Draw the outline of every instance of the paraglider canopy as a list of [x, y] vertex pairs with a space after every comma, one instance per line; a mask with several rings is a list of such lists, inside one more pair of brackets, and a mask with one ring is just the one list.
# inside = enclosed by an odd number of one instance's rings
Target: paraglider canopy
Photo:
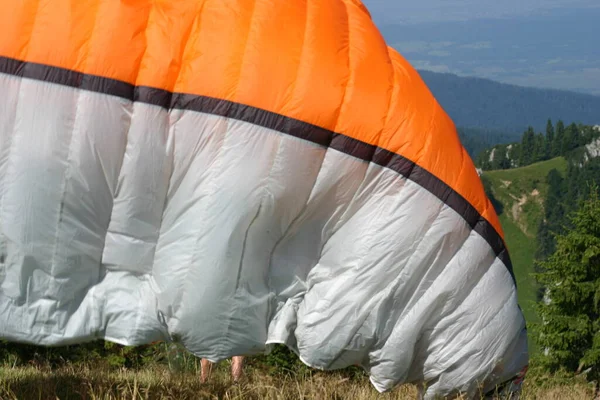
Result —
[[475, 393], [480, 383], [487, 387], [514, 377], [528, 362], [525, 323], [518, 306], [514, 278], [500, 223], [452, 123], [410, 64], [386, 44], [359, 0], [286, 2], [221, 0], [187, 1], [72, 2], [60, 0], [45, 8], [34, 2], [1, 0], [0, 35], [0, 243], [0, 338], [47, 345], [75, 343], [98, 337], [127, 345], [177, 339], [196, 355], [215, 361], [236, 355], [262, 353], [271, 343], [286, 343], [308, 365], [329, 370], [358, 363], [369, 372], [374, 386], [382, 392], [404, 382], [427, 382], [426, 397], [459, 391]]

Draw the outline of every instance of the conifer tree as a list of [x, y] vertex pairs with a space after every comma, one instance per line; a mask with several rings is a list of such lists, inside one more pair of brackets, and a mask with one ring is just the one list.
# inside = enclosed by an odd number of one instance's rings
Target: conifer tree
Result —
[[554, 139], [554, 127], [552, 123], [551, 119], [548, 119], [546, 127], [546, 158], [548, 159], [552, 157], [552, 147]]
[[552, 371], [562, 367], [572, 372], [589, 370], [588, 376], [593, 379], [597, 379], [600, 371], [600, 203], [598, 188], [594, 183], [588, 195], [577, 210], [570, 215], [573, 229], [556, 237], [556, 251], [545, 261], [539, 262], [542, 272], [536, 274], [536, 278], [546, 289], [546, 297], [537, 304], [537, 310], [543, 322], [536, 325], [538, 344], [545, 350], [539, 360]]
[[537, 162], [542, 161], [546, 159], [546, 147], [545, 138], [543, 134], [542, 133], [538, 133], [535, 137], [534, 157], [532, 161], [533, 162]]
[[537, 259], [544, 260], [555, 251], [555, 241], [554, 234], [562, 233], [562, 228], [565, 217], [564, 210], [563, 198], [565, 190], [565, 181], [556, 169], [550, 170], [546, 179], [548, 186], [548, 190], [544, 204], [544, 217], [539, 227], [537, 236], [538, 246]]
[[556, 125], [554, 139], [552, 147], [552, 157], [556, 157], [562, 155], [562, 151], [563, 139], [565, 133], [565, 129], [563, 121], [559, 120]]
[[535, 153], [535, 144], [536, 146], [535, 133], [533, 127], [529, 126], [527, 130], [523, 135], [521, 145], [521, 151], [519, 161], [519, 166], [525, 166], [530, 164], [534, 161]]
[[561, 155], [565, 155], [571, 150], [575, 149], [578, 144], [578, 140], [579, 132], [576, 124], [573, 123], [566, 127], [563, 138], [562, 142], [562, 146]]

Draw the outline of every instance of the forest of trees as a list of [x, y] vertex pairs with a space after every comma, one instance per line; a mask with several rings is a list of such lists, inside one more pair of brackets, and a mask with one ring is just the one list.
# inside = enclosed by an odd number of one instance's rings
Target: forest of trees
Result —
[[546, 179], [548, 186], [548, 193], [544, 202], [544, 217], [539, 227], [537, 238], [538, 242], [538, 248], [537, 259], [544, 260], [555, 251], [556, 242], [554, 235], [563, 233], [572, 228], [569, 214], [575, 212], [581, 201], [590, 194], [590, 185], [600, 182], [600, 158], [594, 158], [583, 163], [573, 162], [568, 164], [566, 174], [564, 178], [555, 168], [550, 171]]
[[475, 159], [476, 164], [483, 170], [507, 169], [526, 166], [536, 162], [544, 161], [559, 156], [567, 156], [574, 150], [593, 141], [596, 137], [600, 137], [600, 131], [589, 125], [572, 123], [567, 126], [559, 119], [555, 127], [550, 119], [548, 119], [545, 131], [536, 133], [531, 125], [523, 134], [520, 142], [498, 145], [480, 152]]
[[[573, 373], [585, 372], [588, 379], [598, 382], [600, 375], [600, 202], [598, 187], [600, 180], [600, 158], [587, 158], [580, 152], [568, 158], [568, 167], [564, 176], [555, 169], [550, 170], [546, 178], [548, 192], [544, 202], [544, 215], [538, 230], [535, 269], [535, 278], [539, 284], [537, 311], [543, 322], [532, 325], [535, 339], [544, 351], [538, 357], [539, 365], [549, 371], [554, 372], [560, 369]], [[559, 122], [555, 129], [549, 122], [545, 138], [545, 158], [566, 154], [577, 146], [585, 143], [573, 125], [564, 127]], [[529, 145], [530, 158], [520, 157], [523, 162], [535, 162], [535, 155], [543, 149], [541, 142], [531, 141], [532, 135], [529, 131], [524, 139]], [[594, 133], [579, 130], [588, 141]]]
[[535, 325], [536, 339], [544, 351], [539, 359], [541, 366], [551, 371], [556, 371], [561, 368], [572, 373], [585, 373], [588, 380], [596, 382], [596, 391], [598, 395], [598, 379], [600, 375], [600, 203], [597, 184], [588, 182], [578, 204], [565, 220], [570, 227], [556, 237], [553, 249], [546, 259], [539, 263], [537, 279], [545, 288], [543, 300], [538, 302], [537, 310], [543, 322]]

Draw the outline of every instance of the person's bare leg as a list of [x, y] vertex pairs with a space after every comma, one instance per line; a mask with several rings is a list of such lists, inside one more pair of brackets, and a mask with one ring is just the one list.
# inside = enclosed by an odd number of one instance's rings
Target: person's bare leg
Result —
[[233, 357], [232, 358], [231, 371], [232, 377], [234, 382], [238, 382], [242, 376], [243, 372], [243, 363], [244, 357], [242, 356], [235, 356]]
[[201, 362], [201, 375], [200, 379], [201, 383], [203, 383], [207, 382], [210, 377], [210, 375], [212, 371], [213, 364], [208, 360], [202, 357]]

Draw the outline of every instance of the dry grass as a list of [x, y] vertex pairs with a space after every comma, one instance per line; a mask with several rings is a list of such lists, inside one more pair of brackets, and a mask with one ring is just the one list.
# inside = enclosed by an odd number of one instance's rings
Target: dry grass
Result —
[[216, 371], [209, 383], [201, 384], [196, 374], [188, 372], [180, 373], [171, 373], [167, 368], [159, 367], [138, 371], [111, 371], [104, 369], [65, 367], [54, 370], [29, 367], [25, 368], [0, 368], [0, 399], [96, 399], [100, 400], [129, 399], [263, 399], [271, 400], [290, 399], [414, 399], [416, 391], [411, 387], [402, 387], [392, 393], [381, 395], [374, 390], [366, 379], [351, 379], [329, 374], [316, 374], [310, 378], [296, 379], [285, 377], [271, 377], [258, 371], [249, 370], [242, 383], [236, 384], [231, 383], [225, 371]]
[[[416, 389], [410, 386], [403, 386], [390, 393], [380, 394], [372, 388], [366, 377], [349, 378], [337, 374], [317, 372], [310, 376], [300, 378], [272, 377], [258, 370], [249, 370], [243, 382], [238, 384], [231, 384], [225, 368], [217, 369], [211, 381], [206, 384], [201, 384], [198, 379], [198, 375], [192, 372], [173, 373], [167, 368], [158, 366], [141, 371], [113, 370], [99, 368], [65, 366], [58, 369], [24, 367], [18, 368], [0, 367], [0, 398], [9, 400], [18, 399], [92, 399], [96, 400], [133, 399], [263, 399], [271, 400], [304, 399], [352, 399], [359, 400], [380, 399], [411, 400], [416, 398]], [[582, 381], [570, 380], [554, 380], [547, 376], [542, 379], [533, 378], [525, 383], [521, 400], [580, 400], [593, 399], [593, 390], [591, 386]]]

